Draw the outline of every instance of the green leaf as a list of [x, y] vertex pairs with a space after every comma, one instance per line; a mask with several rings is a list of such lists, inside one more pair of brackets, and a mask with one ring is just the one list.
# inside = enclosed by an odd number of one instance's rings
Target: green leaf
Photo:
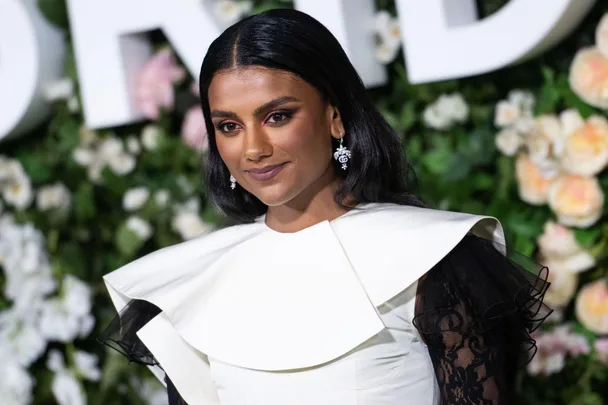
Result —
[[59, 28], [67, 30], [69, 27], [69, 19], [68, 15], [67, 6], [65, 0], [38, 0], [37, 3], [39, 9], [45, 18], [51, 23]]
[[591, 247], [597, 240], [601, 234], [601, 228], [597, 227], [592, 228], [582, 229], [575, 229], [574, 231], [575, 237], [577, 241], [582, 247], [587, 248]]
[[94, 202], [94, 191], [93, 186], [89, 183], [81, 183], [79, 187], [78, 187], [74, 196], [74, 210], [77, 217], [81, 220], [85, 220], [90, 219], [95, 217], [96, 213], [96, 208]]
[[137, 234], [126, 226], [125, 222], [119, 229], [116, 234], [115, 239], [115, 246], [122, 254], [128, 258], [132, 258], [142, 246], [143, 242]]
[[444, 174], [448, 168], [450, 164], [450, 151], [446, 149], [438, 149], [429, 152], [422, 157], [422, 161], [426, 168], [434, 174]]

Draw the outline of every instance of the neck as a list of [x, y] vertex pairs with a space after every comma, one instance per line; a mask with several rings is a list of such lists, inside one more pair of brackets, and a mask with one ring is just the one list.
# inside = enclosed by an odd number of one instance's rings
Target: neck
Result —
[[[317, 181], [295, 198], [287, 203], [278, 206], [268, 207], [265, 221], [267, 226], [278, 232], [289, 233], [296, 232], [326, 220], [330, 221], [348, 212], [348, 210], [338, 205], [334, 200], [334, 196], [337, 189], [341, 183], [341, 179], [337, 178], [330, 165], [328, 169]], [[348, 200], [346, 204], [353, 205]]]

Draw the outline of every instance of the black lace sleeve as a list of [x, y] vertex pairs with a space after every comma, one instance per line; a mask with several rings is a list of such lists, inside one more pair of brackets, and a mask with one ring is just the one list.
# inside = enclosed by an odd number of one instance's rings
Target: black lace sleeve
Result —
[[[133, 300], [115, 317], [97, 339], [97, 341], [117, 351], [125, 356], [129, 362], [155, 367], [162, 369], [160, 364], [136, 334], [140, 329], [161, 312], [159, 308], [149, 302], [141, 300]], [[167, 386], [167, 390], [169, 405], [188, 405], [182, 398], [169, 378], [165, 375], [164, 379]]]
[[416, 313], [413, 322], [427, 345], [441, 393], [441, 405], [501, 405], [509, 403], [508, 395], [516, 370], [527, 363], [536, 353], [535, 342], [530, 335], [553, 311], [541, 302], [549, 284], [547, 280], [548, 269], [517, 253], [504, 256], [490, 242], [469, 234], [443, 259], [419, 281], [416, 304]]

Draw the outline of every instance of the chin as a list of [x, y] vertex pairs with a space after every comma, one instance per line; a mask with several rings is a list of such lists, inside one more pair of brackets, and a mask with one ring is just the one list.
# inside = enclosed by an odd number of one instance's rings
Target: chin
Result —
[[274, 207], [282, 205], [288, 202], [297, 196], [297, 191], [293, 189], [280, 184], [277, 184], [272, 186], [266, 187], [262, 187], [254, 192], [252, 192], [260, 201], [269, 207]]

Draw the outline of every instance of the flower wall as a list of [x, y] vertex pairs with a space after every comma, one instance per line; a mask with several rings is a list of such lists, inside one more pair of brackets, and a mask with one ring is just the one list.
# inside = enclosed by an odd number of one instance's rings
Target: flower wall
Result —
[[[71, 53], [66, 59], [65, 78], [46, 88], [45, 96], [55, 104], [50, 120], [27, 137], [0, 144], [0, 376], [0, 396], [4, 404], [166, 404], [165, 392], [144, 367], [129, 364], [122, 356], [97, 344], [94, 338], [115, 314], [100, 277], [126, 263], [151, 251], [190, 239], [229, 222], [207, 202], [200, 165], [207, 147], [204, 123], [194, 82], [160, 32], [151, 32], [158, 49], [137, 79], [136, 104], [148, 119], [142, 123], [99, 131], [84, 128], [79, 102], [77, 74]], [[511, 247], [550, 267], [552, 284], [545, 299], [556, 310], [546, 328], [535, 332], [539, 354], [519, 375], [513, 389], [513, 404], [601, 404], [608, 401], [608, 231], [606, 194], [608, 190], [608, 6], [598, 4], [579, 28], [556, 48], [528, 62], [472, 78], [412, 86], [407, 82], [393, 1], [377, 0], [378, 11], [372, 28], [377, 41], [375, 57], [388, 67], [390, 84], [369, 90], [378, 107], [404, 139], [404, 151], [416, 169], [423, 197], [437, 208], [498, 216], [505, 227]], [[275, 0], [245, 1], [214, 0], [217, 21], [226, 26], [251, 13], [274, 7], [292, 7], [292, 2]], [[65, 30], [68, 47], [71, 43], [64, 2], [38, 2], [46, 17]], [[481, 15], [488, 16], [505, 4], [505, 0], [479, 1]]]

